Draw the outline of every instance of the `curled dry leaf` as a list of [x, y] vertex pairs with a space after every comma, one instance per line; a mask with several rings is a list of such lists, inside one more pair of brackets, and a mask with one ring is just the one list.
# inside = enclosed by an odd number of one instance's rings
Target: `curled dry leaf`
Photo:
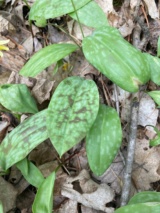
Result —
[[[112, 208], [108, 208], [107, 209], [106, 204], [112, 201], [114, 197], [114, 193], [112, 189], [106, 184], [101, 184], [99, 185], [96, 183], [91, 179], [90, 178], [89, 174], [86, 170], [82, 170], [80, 174], [74, 178], [68, 178], [66, 182], [63, 186], [61, 191], [62, 195], [80, 203], [87, 207], [103, 211], [107, 213], [113, 213], [114, 209]], [[73, 189], [73, 182], [76, 182], [74, 181], [79, 181], [79, 183], [82, 193], [80, 193], [77, 191]]]
[[73, 200], [66, 200], [68, 201], [63, 204], [65, 205], [61, 205], [61, 207], [56, 211], [54, 212], [57, 213], [69, 213], [67, 212], [72, 213], [77, 213], [77, 202]]
[[157, 7], [156, 4], [155, 0], [144, 0], [145, 3], [147, 7], [149, 15], [152, 17], [150, 18], [157, 19], [159, 18], [159, 12]]
[[38, 102], [40, 104], [44, 102], [45, 100], [49, 100], [50, 98], [51, 92], [53, 88], [54, 82], [55, 81], [49, 81], [45, 79], [37, 79], [37, 81], [35, 85], [32, 90], [32, 93]]
[[[158, 115], [158, 109], [156, 109], [156, 107], [155, 103], [149, 95], [145, 94], [141, 100], [140, 102], [139, 113], [139, 117], [138, 124], [144, 126], [149, 125], [156, 126]], [[149, 128], [148, 126], [147, 128]], [[153, 131], [153, 128], [152, 129]]]
[[143, 139], [142, 140], [138, 139], [136, 143], [135, 156], [135, 169], [133, 170], [133, 174], [132, 176], [134, 180], [134, 184], [136, 185], [136, 188], [142, 190], [142, 191], [151, 189], [151, 185], [150, 184], [152, 183], [160, 180], [160, 147], [154, 147], [150, 148], [149, 145], [149, 140]]

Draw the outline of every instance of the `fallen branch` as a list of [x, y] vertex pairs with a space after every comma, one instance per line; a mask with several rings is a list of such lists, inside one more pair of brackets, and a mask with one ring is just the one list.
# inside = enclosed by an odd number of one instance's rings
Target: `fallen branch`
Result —
[[131, 115], [130, 126], [130, 130], [128, 146], [127, 154], [126, 163], [124, 174], [123, 186], [122, 190], [121, 199], [120, 205], [123, 206], [127, 204], [129, 197], [131, 182], [131, 176], [133, 165], [134, 155], [135, 151], [136, 137], [137, 133], [137, 129], [138, 115], [139, 103], [137, 100], [133, 100], [131, 108]]

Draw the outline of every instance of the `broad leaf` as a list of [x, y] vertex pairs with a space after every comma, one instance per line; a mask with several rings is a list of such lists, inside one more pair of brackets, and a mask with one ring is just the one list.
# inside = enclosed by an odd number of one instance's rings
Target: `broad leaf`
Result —
[[150, 91], [152, 92], [148, 92], [148, 93], [153, 99], [156, 103], [156, 105], [157, 103], [159, 107], [160, 105], [160, 91]]
[[149, 65], [150, 70], [151, 74], [151, 79], [155, 84], [160, 85], [160, 59], [156, 57], [146, 53], [144, 53], [144, 55], [146, 58], [146, 63], [150, 64]]
[[34, 77], [46, 68], [52, 64], [58, 61], [66, 56], [77, 49], [78, 48], [76, 45], [70, 44], [53, 44], [42, 49], [34, 55], [32, 57], [23, 67], [20, 72], [21, 75], [29, 77]]
[[49, 136], [55, 148], [59, 154], [61, 156], [72, 147], [83, 139], [93, 123], [96, 117], [98, 111], [99, 105], [99, 99], [98, 90], [96, 85], [93, 81], [84, 79], [80, 77], [71, 77], [62, 81], [59, 85], [54, 93], [49, 105], [48, 109], [47, 122], [47, 128]]
[[38, 189], [34, 202], [32, 208], [33, 213], [52, 213], [53, 203], [53, 191], [55, 179], [55, 172], [53, 172], [45, 179]]
[[[109, 26], [106, 15], [105, 14], [101, 8], [100, 8], [96, 2], [92, 1], [91, 1], [83, 7], [78, 10], [77, 11], [78, 16], [80, 23], [84, 24], [85, 25], [90, 27], [97, 28], [104, 26]], [[78, 21], [77, 18], [76, 13], [74, 12], [69, 14], [72, 18]]]
[[5, 137], [0, 146], [0, 171], [4, 171], [27, 156], [35, 147], [48, 138], [48, 136], [46, 128], [46, 120], [47, 110], [44, 110], [32, 116], [28, 119], [26, 120], [17, 127], [10, 133]]
[[127, 212], [132, 213], [153, 213], [151, 212], [155, 213], [159, 213], [160, 211], [160, 203], [158, 202], [159, 203], [155, 202], [150, 202], [146, 203], [142, 203], [130, 205], [125, 206], [118, 209], [113, 213], [129, 213]]
[[88, 160], [90, 167], [94, 174], [98, 176], [102, 175], [110, 165], [114, 159], [121, 144], [122, 139], [122, 135], [121, 124], [120, 119], [115, 109], [104, 105], [100, 105], [99, 111], [96, 119], [93, 125], [87, 135], [86, 140], [86, 150], [87, 152]]
[[150, 75], [149, 66], [146, 62], [146, 59], [142, 53], [131, 45], [130, 43], [123, 39], [118, 30], [112, 27], [103, 27], [99, 29], [96, 29], [92, 35], [84, 38], [82, 44], [83, 51], [85, 56], [88, 61], [108, 78], [120, 87], [127, 91], [132, 92], [137, 92], [140, 85], [144, 84], [150, 79]]
[[159, 202], [160, 204], [160, 192], [149, 191], [146, 191], [138, 193], [131, 198], [128, 204], [128, 205], [141, 203], [152, 202]]
[[[31, 8], [29, 16], [30, 21], [31, 20], [36, 20], [36, 23], [37, 25], [42, 27], [46, 25], [46, 21], [44, 20], [48, 19], [52, 18], [52, 19], [66, 14], [74, 11], [74, 8], [71, 0], [49, 0], [51, 1], [45, 0], [37, 0], [33, 5]], [[92, 0], [73, 0], [73, 2], [75, 6], [76, 9], [78, 9], [82, 7], [86, 4]]]
[[0, 102], [3, 106], [11, 111], [25, 113], [34, 113], [38, 112], [38, 110], [34, 99], [31, 95], [26, 85], [22, 84], [5, 84], [0, 87]]
[[38, 168], [31, 162], [26, 159], [28, 158], [24, 158], [24, 159], [17, 163], [16, 164], [17, 168], [19, 169], [26, 180], [32, 185], [38, 188], [42, 183], [44, 180], [44, 178], [42, 174]]

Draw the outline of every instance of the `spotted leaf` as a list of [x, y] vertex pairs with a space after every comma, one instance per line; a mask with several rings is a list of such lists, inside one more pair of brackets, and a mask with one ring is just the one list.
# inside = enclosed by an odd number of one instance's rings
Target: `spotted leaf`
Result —
[[0, 103], [6, 108], [10, 110], [15, 112], [28, 113], [34, 113], [38, 112], [38, 107], [37, 109], [36, 103], [34, 99], [31, 95], [26, 85], [22, 84], [5, 84], [0, 87]]
[[159, 213], [160, 211], [160, 203], [158, 202], [149, 202], [147, 203], [142, 203], [130, 205], [125, 206], [120, 208], [115, 211], [115, 213], [129, 213], [127, 212], [132, 213], [151, 213], [151, 212], [155, 213]]
[[115, 157], [119, 148], [121, 144], [122, 138], [122, 133], [120, 119], [115, 109], [104, 105], [100, 105], [99, 111], [96, 119], [93, 125], [87, 135], [86, 140], [86, 147], [89, 165], [94, 174], [98, 175], [98, 176], [103, 174], [110, 165]]
[[[66, 14], [74, 11], [75, 10], [72, 4], [72, 1], [70, 0], [49, 0], [51, 1], [45, 0], [37, 0], [39, 1], [35, 1], [30, 11], [29, 18], [31, 20], [35, 20], [37, 25], [43, 27], [47, 24], [46, 21], [46, 19], [55, 18]], [[87, 3], [91, 1], [92, 0], [84, 0], [78, 1], [80, 0], [74, 0], [73, 2], [75, 6], [76, 9], [78, 9], [82, 7]]]
[[52, 172], [42, 183], [39, 187], [33, 204], [32, 209], [33, 213], [45, 213], [43, 212], [50, 213], [54, 211], [52, 211], [53, 207], [53, 191], [55, 179], [55, 172]]
[[101, 27], [94, 31], [92, 35], [84, 38], [82, 44], [83, 51], [85, 56], [88, 61], [108, 78], [120, 87], [125, 90], [131, 92], [137, 92], [140, 85], [144, 84], [150, 79], [150, 75], [149, 66], [143, 54], [124, 39], [123, 39], [118, 30], [112, 27]]
[[60, 156], [79, 142], [83, 139], [93, 123], [96, 117], [98, 111], [99, 105], [99, 97], [97, 88], [95, 83], [91, 80], [86, 80], [80, 77], [70, 77], [61, 82], [57, 88], [51, 100], [48, 108], [47, 123], [47, 127], [49, 136], [53, 144]]
[[35, 147], [48, 138], [46, 127], [46, 110], [44, 110], [32, 116], [28, 119], [26, 120], [17, 127], [10, 133], [5, 137], [0, 146], [0, 172], [6, 170], [16, 163], [18, 162], [27, 156]]
[[146, 191], [138, 193], [131, 198], [128, 204], [128, 205], [141, 203], [152, 202], [159, 202], [160, 204], [160, 192], [150, 191]]
[[76, 45], [70, 44], [64, 44], [60, 43], [62, 44], [56, 44], [50, 45], [44, 48], [43, 48], [31, 57], [30, 59], [23, 67], [20, 71], [20, 74], [24, 76], [30, 77], [34, 77], [46, 68], [52, 64], [58, 61], [68, 55], [72, 52], [76, 50], [78, 48]]

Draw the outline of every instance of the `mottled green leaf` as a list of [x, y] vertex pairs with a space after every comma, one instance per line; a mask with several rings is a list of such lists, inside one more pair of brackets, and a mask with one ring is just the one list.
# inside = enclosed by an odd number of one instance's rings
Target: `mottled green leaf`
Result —
[[[109, 26], [106, 15], [105, 14], [101, 8], [100, 8], [96, 2], [92, 1], [91, 1], [83, 7], [78, 10], [77, 9], [77, 13], [79, 18], [80, 23], [84, 24], [85, 25], [90, 27], [97, 28], [104, 26]], [[74, 12], [69, 14], [72, 18], [78, 21], [77, 18], [76, 13]]]
[[160, 35], [158, 38], [157, 51], [157, 57], [160, 57]]
[[32, 185], [38, 188], [42, 183], [44, 180], [44, 178], [42, 174], [38, 168], [31, 162], [25, 158], [24, 159], [20, 161], [17, 163], [16, 164], [17, 168], [19, 169], [26, 180]]
[[34, 202], [32, 208], [33, 213], [52, 213], [53, 203], [53, 191], [55, 179], [55, 172], [53, 172], [45, 179], [38, 189]]
[[122, 135], [121, 124], [120, 119], [115, 109], [104, 105], [100, 105], [99, 111], [96, 119], [93, 125], [87, 135], [86, 140], [86, 148], [88, 160], [90, 167], [94, 174], [98, 176], [102, 175], [110, 165], [114, 159], [121, 144], [122, 139]]
[[58, 61], [66, 56], [77, 49], [78, 48], [76, 45], [70, 44], [52, 44], [54, 45], [50, 45], [42, 49], [34, 55], [31, 58], [23, 67], [20, 72], [21, 75], [26, 76], [34, 77], [46, 68], [52, 64]]
[[[45, 0], [37, 0], [33, 5], [31, 8], [29, 16], [30, 21], [31, 20], [35, 20], [37, 25], [40, 26], [45, 26], [45, 20], [48, 19], [52, 18], [52, 19], [66, 14], [74, 11], [74, 8], [71, 0], [49, 0], [51, 1]], [[73, 2], [75, 6], [76, 9], [78, 9], [82, 7], [86, 4], [92, 0], [80, 0], [82, 1], [77, 0], [73, 0]]]
[[160, 91], [150, 91], [152, 92], [148, 92], [148, 93], [153, 99], [156, 103], [156, 105], [157, 103], [159, 107], [160, 105]]
[[28, 113], [34, 113], [38, 112], [38, 110], [34, 99], [31, 95], [26, 85], [22, 84], [5, 84], [0, 87], [0, 103], [6, 108], [10, 110], [15, 112]]
[[152, 202], [159, 202], [160, 204], [160, 192], [149, 191], [146, 191], [138, 193], [131, 198], [128, 204], [128, 205], [141, 203]]
[[0, 171], [4, 171], [27, 156], [35, 147], [48, 138], [48, 136], [46, 128], [46, 120], [47, 110], [44, 110], [32, 116], [26, 120], [17, 127], [10, 133], [5, 137], [0, 146]]
[[150, 79], [150, 75], [149, 66], [147, 62], [146, 64], [146, 59], [142, 53], [131, 45], [130, 43], [123, 39], [118, 30], [112, 27], [102, 27], [102, 28], [95, 30], [92, 35], [84, 38], [82, 44], [83, 51], [85, 56], [88, 61], [108, 78], [120, 87], [130, 92], [137, 92], [139, 88], [139, 85], [144, 84]]
[[149, 202], [147, 203], [142, 203], [130, 205], [125, 206], [118, 209], [113, 213], [159, 213], [160, 211], [160, 203], [154, 202]]
[[146, 53], [144, 53], [144, 55], [146, 58], [146, 63], [148, 63], [150, 70], [151, 75], [151, 79], [155, 84], [160, 85], [160, 59], [156, 57]]
[[0, 200], [0, 213], [4, 213], [3, 208], [2, 202]]
[[83, 139], [93, 123], [96, 117], [98, 111], [99, 105], [99, 97], [97, 87], [95, 83], [91, 80], [86, 80], [80, 77], [71, 77], [62, 81], [57, 88], [51, 100], [48, 108], [47, 123], [47, 127], [49, 136], [55, 148], [61, 157], [67, 151]]

